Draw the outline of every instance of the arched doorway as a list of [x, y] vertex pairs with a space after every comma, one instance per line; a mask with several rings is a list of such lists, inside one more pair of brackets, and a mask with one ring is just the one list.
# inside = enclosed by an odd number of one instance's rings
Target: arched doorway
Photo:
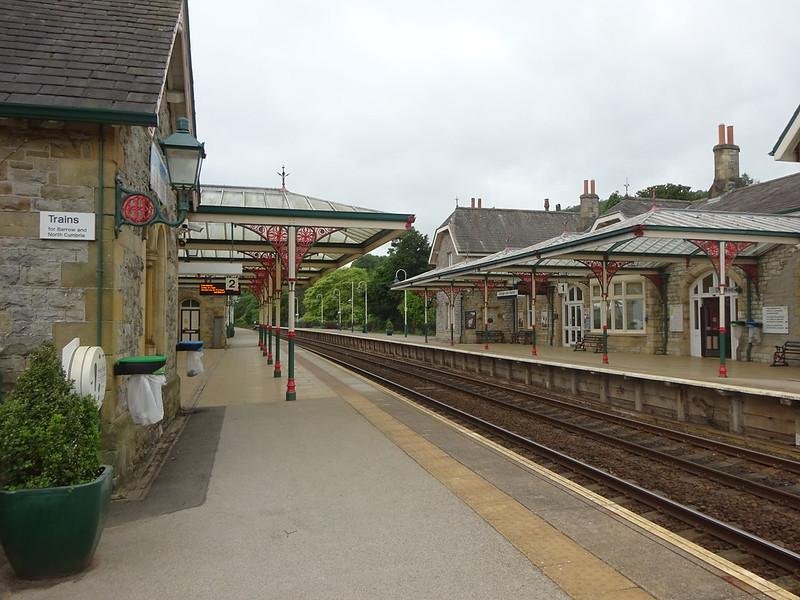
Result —
[[145, 269], [144, 332], [145, 354], [149, 355], [158, 354], [165, 354], [166, 348], [166, 280], [165, 267], [167, 259], [166, 240], [166, 231], [163, 225], [152, 228], [148, 235], [146, 246]]
[[181, 302], [180, 309], [180, 328], [181, 326], [180, 337], [181, 341], [195, 341], [199, 340], [200, 318], [200, 305], [198, 301], [193, 299], [186, 299]]
[[584, 293], [582, 287], [575, 285], [571, 285], [568, 289], [563, 298], [563, 346], [573, 346], [582, 339], [583, 331], [583, 314], [584, 308], [583, 299]]
[[720, 309], [719, 298], [716, 292], [719, 284], [719, 278], [716, 271], [709, 271], [697, 278], [690, 288], [689, 298], [690, 308], [691, 347], [690, 352], [692, 356], [703, 357], [719, 357], [720, 350], [719, 329], [720, 325], [724, 324], [728, 343], [726, 345], [726, 358], [735, 358], [735, 352], [739, 342], [739, 331], [732, 331], [730, 323], [738, 313], [738, 295], [735, 284], [730, 278], [726, 278], [726, 291], [725, 314], [720, 316]]

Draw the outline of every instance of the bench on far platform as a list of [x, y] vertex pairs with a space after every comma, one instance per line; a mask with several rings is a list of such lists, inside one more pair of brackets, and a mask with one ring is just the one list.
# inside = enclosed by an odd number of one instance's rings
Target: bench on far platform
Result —
[[504, 332], [497, 330], [476, 330], [476, 337], [478, 343], [504, 343]]
[[577, 341], [574, 347], [574, 352], [579, 350], [584, 351], [588, 348], [592, 348], [596, 354], [603, 351], [603, 334], [585, 334], [579, 341]]
[[773, 355], [773, 362], [771, 366], [788, 366], [787, 360], [800, 360], [800, 341], [787, 341], [781, 346], [776, 346], [776, 350]]

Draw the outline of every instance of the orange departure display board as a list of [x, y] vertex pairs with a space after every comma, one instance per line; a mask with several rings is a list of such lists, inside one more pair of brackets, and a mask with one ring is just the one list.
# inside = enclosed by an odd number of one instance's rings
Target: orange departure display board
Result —
[[226, 295], [226, 290], [225, 285], [221, 283], [201, 282], [199, 285], [199, 295]]

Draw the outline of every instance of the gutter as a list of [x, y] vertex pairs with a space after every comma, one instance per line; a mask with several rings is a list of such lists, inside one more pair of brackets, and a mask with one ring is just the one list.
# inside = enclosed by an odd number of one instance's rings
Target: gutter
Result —
[[19, 118], [27, 118], [41, 120], [52, 120], [85, 122], [109, 124], [148, 126], [158, 126], [157, 114], [146, 112], [121, 111], [106, 109], [51, 106], [28, 104], [6, 103], [0, 103], [0, 117]]

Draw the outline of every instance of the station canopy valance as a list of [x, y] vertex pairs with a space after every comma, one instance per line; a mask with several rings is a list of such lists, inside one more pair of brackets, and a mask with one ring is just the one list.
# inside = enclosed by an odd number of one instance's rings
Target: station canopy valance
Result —
[[246, 267], [260, 264], [251, 254], [276, 251], [274, 247], [259, 231], [271, 226], [290, 226], [314, 228], [319, 236], [305, 255], [298, 271], [298, 281], [310, 282], [327, 272], [342, 266], [399, 236], [414, 223], [414, 215], [390, 213], [319, 199], [278, 188], [252, 188], [228, 186], [202, 186], [199, 206], [188, 217], [190, 227], [186, 229], [179, 257], [180, 261], [211, 262], [240, 262]]
[[714, 212], [667, 209], [655, 209], [597, 230], [583, 233], [567, 233], [521, 249], [507, 249], [492, 255], [427, 272], [395, 285], [393, 289], [435, 289], [474, 281], [478, 278], [513, 279], [523, 273], [548, 273], [555, 277], [585, 276], [591, 272], [589, 261], [616, 261], [620, 266], [619, 272], [655, 274], [671, 263], [691, 264], [710, 259], [704, 248], [713, 253], [713, 244], [723, 241], [735, 248], [735, 264], [755, 264], [759, 256], [778, 244], [800, 244], [800, 216]]

